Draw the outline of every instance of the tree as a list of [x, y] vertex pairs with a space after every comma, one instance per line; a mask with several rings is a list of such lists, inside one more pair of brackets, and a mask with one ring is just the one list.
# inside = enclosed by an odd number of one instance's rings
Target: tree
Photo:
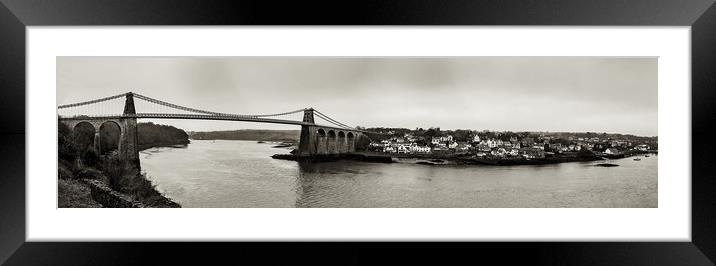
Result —
[[469, 141], [471, 137], [472, 133], [472, 132], [468, 130], [464, 130], [458, 129], [453, 132], [453, 136], [455, 141]]
[[583, 147], [578, 151], [577, 156], [580, 158], [590, 158], [595, 156], [595, 154], [591, 151]]
[[441, 135], [440, 128], [434, 128], [432, 127], [425, 131], [424, 136], [425, 134], [426, 138], [430, 138], [437, 137]]
[[358, 151], [364, 151], [368, 150], [369, 145], [371, 142], [372, 141], [370, 137], [366, 135], [360, 134], [359, 134], [357, 140], [356, 138], [355, 146], [355, 150]]
[[187, 132], [172, 126], [154, 124], [150, 122], [151, 123], [138, 123], [138, 141], [140, 146], [144, 146], [167, 145], [188, 144], [189, 142]]
[[67, 161], [73, 161], [77, 156], [77, 150], [74, 143], [73, 144], [72, 134], [71, 130], [64, 124], [58, 121], [58, 155], [59, 159]]
[[90, 148], [84, 151], [81, 155], [81, 159], [84, 164], [90, 167], [94, 167], [94, 168], [98, 167], [100, 162], [100, 158], [98, 153], [97, 151], [94, 147], [90, 147]]

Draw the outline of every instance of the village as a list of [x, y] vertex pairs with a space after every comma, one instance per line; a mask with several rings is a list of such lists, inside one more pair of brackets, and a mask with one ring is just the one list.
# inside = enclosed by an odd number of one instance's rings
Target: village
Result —
[[534, 159], [551, 158], [584, 154], [591, 156], [613, 158], [625, 157], [630, 155], [657, 152], [657, 138], [631, 136], [633, 135], [584, 133], [522, 133], [485, 131], [474, 131], [458, 130], [454, 136], [450, 131], [443, 133], [433, 129], [427, 130], [418, 129], [399, 132], [384, 129], [383, 133], [389, 136], [380, 140], [375, 140], [368, 145], [368, 150], [372, 152], [390, 154], [397, 157], [433, 157], [456, 156], [491, 159]]

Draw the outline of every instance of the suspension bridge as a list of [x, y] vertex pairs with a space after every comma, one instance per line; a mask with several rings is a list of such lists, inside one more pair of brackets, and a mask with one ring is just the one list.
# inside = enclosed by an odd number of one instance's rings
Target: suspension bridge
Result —
[[75, 132], [80, 125], [89, 124], [95, 131], [93, 144], [96, 150], [100, 150], [100, 129], [107, 123], [115, 123], [120, 130], [118, 145], [118, 150], [123, 159], [132, 162], [138, 167], [139, 163], [137, 131], [137, 119], [182, 119], [236, 121], [296, 125], [301, 126], [301, 133], [298, 148], [298, 154], [302, 156], [310, 156], [320, 154], [341, 154], [355, 152], [356, 140], [369, 132], [342, 123], [312, 108], [305, 108], [292, 111], [272, 114], [235, 114], [215, 112], [183, 106], [152, 98], [135, 93], [130, 92], [108, 97], [58, 106], [59, 121], [67, 126]]

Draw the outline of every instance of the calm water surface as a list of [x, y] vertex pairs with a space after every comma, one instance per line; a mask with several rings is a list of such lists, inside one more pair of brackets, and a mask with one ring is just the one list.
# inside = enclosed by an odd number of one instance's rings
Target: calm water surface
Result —
[[143, 151], [140, 155], [142, 168], [162, 192], [185, 207], [657, 207], [657, 156], [643, 157], [638, 161], [628, 158], [608, 161], [620, 167], [593, 167], [594, 162], [582, 163], [567, 163], [538, 166], [434, 166], [403, 163], [386, 164], [345, 161], [309, 164], [269, 158], [275, 153], [289, 153], [287, 149], [271, 148], [272, 144], [260, 144], [253, 141], [194, 140], [185, 148], [156, 148]]

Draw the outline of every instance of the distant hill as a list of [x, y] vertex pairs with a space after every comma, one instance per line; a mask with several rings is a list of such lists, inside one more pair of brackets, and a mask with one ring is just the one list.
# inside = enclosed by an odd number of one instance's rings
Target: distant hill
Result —
[[298, 141], [300, 137], [300, 130], [274, 130], [252, 129], [245, 129], [243, 130], [217, 131], [203, 132], [190, 132], [189, 138], [197, 140], [244, 140], [267, 141]]

